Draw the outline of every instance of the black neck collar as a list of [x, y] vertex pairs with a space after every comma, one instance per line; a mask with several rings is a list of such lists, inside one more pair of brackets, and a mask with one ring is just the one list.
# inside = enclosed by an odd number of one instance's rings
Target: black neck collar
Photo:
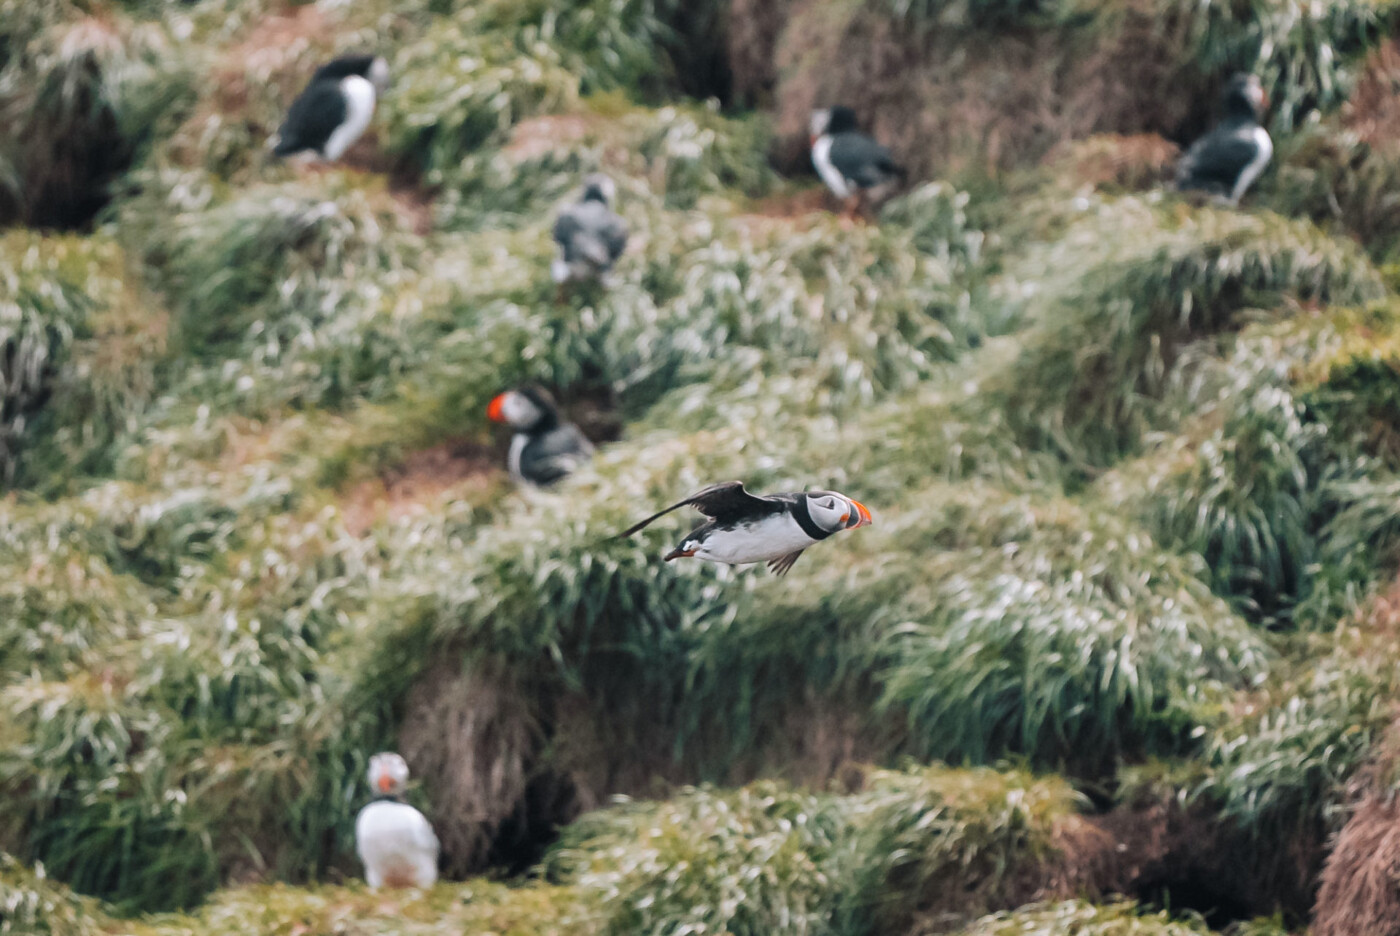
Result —
[[402, 803], [401, 797], [396, 794], [383, 793], [375, 795], [371, 800], [370, 803], [387, 802]]
[[804, 494], [799, 496], [793, 507], [792, 513], [799, 526], [808, 536], [817, 541], [823, 540], [833, 534], [823, 529], [815, 522], [810, 513], [808, 497]]

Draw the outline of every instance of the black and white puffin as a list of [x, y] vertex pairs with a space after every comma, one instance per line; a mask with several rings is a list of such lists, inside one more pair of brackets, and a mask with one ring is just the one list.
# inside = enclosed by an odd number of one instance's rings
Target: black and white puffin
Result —
[[368, 778], [375, 797], [358, 814], [355, 827], [357, 852], [365, 868], [366, 879], [370, 887], [429, 888], [436, 882], [439, 842], [430, 823], [421, 812], [400, 800], [410, 772], [405, 761], [398, 753], [384, 752], [374, 755], [369, 761]]
[[839, 106], [813, 111], [810, 126], [811, 155], [814, 166], [829, 189], [849, 207], [854, 195], [855, 209], [868, 197], [874, 201], [880, 200], [907, 174], [905, 169], [896, 163], [890, 151], [869, 136], [859, 131], [855, 112], [851, 108]]
[[1177, 172], [1177, 188], [1181, 191], [1200, 191], [1234, 205], [1264, 170], [1272, 156], [1273, 146], [1270, 136], [1259, 122], [1267, 102], [1259, 78], [1253, 75], [1237, 74], [1228, 83], [1223, 94], [1225, 118], [1216, 128], [1195, 142], [1181, 159]]
[[334, 59], [317, 70], [306, 88], [292, 103], [286, 119], [274, 139], [273, 155], [284, 157], [304, 153], [312, 153], [327, 161], [336, 161], [361, 136], [370, 123], [377, 99], [387, 86], [389, 74], [387, 61], [383, 57], [368, 55], [350, 55]]
[[765, 561], [769, 569], [782, 577], [807, 548], [841, 531], [872, 524], [872, 514], [863, 504], [843, 494], [827, 491], [784, 493], [761, 496], [748, 493], [740, 480], [716, 483], [632, 526], [618, 537], [628, 537], [663, 516], [684, 506], [692, 506], [709, 519], [691, 532], [680, 545], [662, 558], [666, 561], [689, 556], [730, 565]]
[[556, 404], [546, 391], [536, 386], [524, 386], [499, 394], [490, 402], [487, 413], [490, 420], [510, 426], [515, 430], [510, 446], [507, 463], [508, 469], [514, 479], [546, 487], [569, 474], [593, 455], [594, 447], [576, 426], [561, 419]]
[[557, 255], [551, 266], [552, 280], [562, 288], [565, 284], [591, 280], [602, 280], [624, 251], [628, 238], [628, 228], [624, 220], [610, 208], [617, 194], [615, 183], [606, 175], [594, 174], [585, 178], [581, 199], [561, 209], [554, 224], [552, 234], [557, 247]]

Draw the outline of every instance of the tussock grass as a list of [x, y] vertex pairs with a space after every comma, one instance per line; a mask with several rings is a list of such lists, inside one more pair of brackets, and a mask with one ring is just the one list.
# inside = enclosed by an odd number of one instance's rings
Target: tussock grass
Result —
[[1059, 445], [1071, 459], [1099, 466], [1134, 450], [1154, 422], [1159, 403], [1185, 350], [1190, 344], [1236, 329], [1245, 309], [1276, 306], [1286, 297], [1303, 301], [1355, 304], [1381, 295], [1380, 279], [1365, 258], [1348, 244], [1330, 239], [1311, 226], [1264, 215], [1254, 216], [1203, 211], [1174, 223], [1126, 200], [1082, 222], [1082, 234], [1071, 230], [1047, 264], [1084, 261], [1073, 253], [1106, 222], [1147, 222], [1151, 228], [1117, 240], [1108, 258], [1088, 267], [1065, 293], [1052, 292], [1033, 306], [1034, 328], [1026, 337], [1026, 351], [999, 388], [1011, 414], [1039, 444]]
[[[1179, 919], [1164, 911], [1150, 913], [1127, 903], [1099, 906], [1077, 900], [1039, 905], [989, 916], [960, 931], [960, 936], [1203, 936], [1211, 931], [1198, 919]], [[1264, 936], [1282, 932], [1267, 927], [1249, 931]]]
[[90, 16], [52, 24], [0, 70], [0, 119], [8, 129], [0, 149], [0, 165], [8, 164], [14, 183], [10, 200], [0, 198], [0, 211], [10, 202], [11, 211], [0, 215], [0, 221], [20, 219], [35, 226], [69, 228], [86, 226], [109, 199], [108, 187], [192, 101], [194, 78], [168, 35], [156, 24], [136, 25], [121, 17]]
[[46, 238], [15, 232], [0, 238], [0, 345], [5, 351], [0, 407], [0, 483], [56, 490], [75, 473], [110, 465], [111, 445], [121, 432], [129, 427], [154, 392], [154, 359], [163, 348], [163, 319], [147, 309], [140, 294], [125, 282], [130, 273], [121, 249], [106, 239]]
[[43, 868], [27, 869], [10, 855], [0, 851], [0, 934], [33, 934], [37, 936], [92, 936], [109, 931], [110, 922], [95, 901], [76, 896], [66, 887], [51, 881]]

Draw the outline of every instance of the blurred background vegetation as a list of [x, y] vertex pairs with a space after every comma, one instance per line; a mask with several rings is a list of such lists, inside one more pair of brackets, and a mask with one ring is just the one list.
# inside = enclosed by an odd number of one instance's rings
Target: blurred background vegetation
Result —
[[[1082, 936], [1400, 935], [1397, 710], [1400, 682], [1400, 49], [1394, 0], [356, 0], [0, 0], [0, 935], [386, 933]], [[875, 509], [875, 527], [813, 552], [790, 576], [656, 561], [685, 518], [620, 543], [603, 537], [704, 483], [734, 476], [758, 490], [836, 487]], [[352, 849], [369, 754], [401, 750], [443, 843], [446, 880], [423, 898], [366, 893]], [[269, 160], [264, 142], [319, 61], [360, 48], [386, 55], [394, 77], [367, 136], [340, 165], [313, 172]], [[1215, 119], [1218, 87], [1239, 69], [1258, 72], [1271, 96], [1276, 159], [1238, 212], [1190, 204], [1163, 191], [1175, 153]], [[805, 161], [808, 110], [850, 104], [920, 177], [870, 225], [838, 220]], [[512, 488], [483, 410], [499, 390], [527, 380], [547, 384], [602, 449], [593, 464], [550, 492]], [[634, 238], [612, 288], [555, 304], [548, 276], [551, 212], [597, 169], [614, 176]]]

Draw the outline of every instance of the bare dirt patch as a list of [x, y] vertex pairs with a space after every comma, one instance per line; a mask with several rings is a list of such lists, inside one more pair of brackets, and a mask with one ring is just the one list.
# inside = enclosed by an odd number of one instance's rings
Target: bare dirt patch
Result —
[[586, 116], [574, 114], [542, 116], [524, 120], [514, 127], [504, 152], [513, 162], [539, 158], [564, 145], [582, 142], [587, 138], [591, 128], [591, 122]]
[[348, 532], [362, 537], [378, 524], [427, 515], [447, 500], [459, 498], [469, 491], [483, 491], [491, 486], [494, 476], [498, 474], [498, 460], [493, 452], [472, 441], [456, 440], [412, 453], [399, 466], [371, 479], [356, 484], [342, 500], [339, 508]]

